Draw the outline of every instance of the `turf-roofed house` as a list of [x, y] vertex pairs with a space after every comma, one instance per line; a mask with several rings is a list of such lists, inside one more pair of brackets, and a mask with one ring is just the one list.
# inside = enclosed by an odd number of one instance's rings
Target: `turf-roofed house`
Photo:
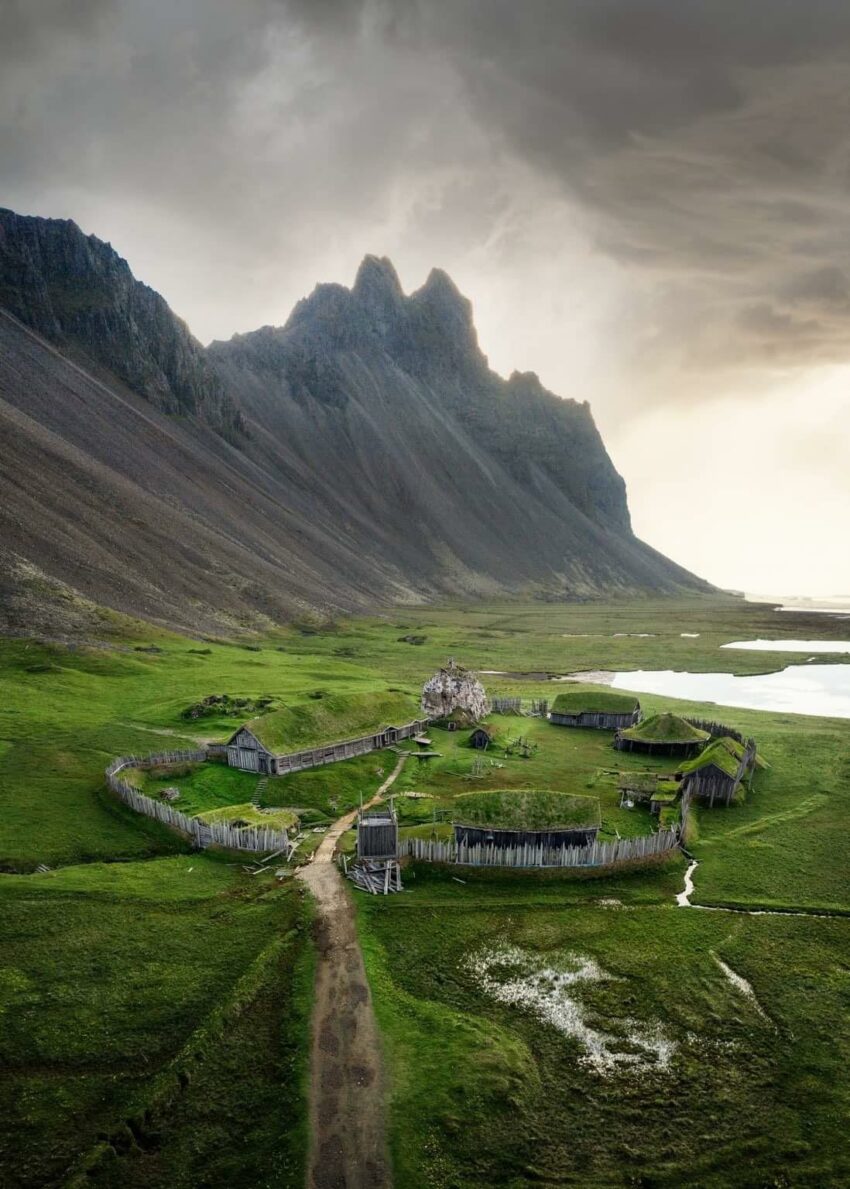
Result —
[[550, 849], [590, 845], [594, 842], [601, 824], [598, 798], [549, 791], [496, 790], [459, 796], [455, 801], [453, 827], [456, 843], [468, 846], [495, 846], [504, 848], [539, 847]]
[[427, 719], [418, 712], [413, 698], [388, 692], [351, 695], [330, 695], [280, 709], [252, 719], [243, 725], [226, 743], [227, 761], [231, 767], [273, 775], [324, 765], [392, 746], [402, 740], [417, 736], [427, 725]]
[[559, 694], [554, 700], [549, 717], [551, 724], [562, 726], [617, 730], [630, 727], [638, 721], [640, 714], [640, 703], [634, 695], [610, 690], [568, 690]]
[[671, 713], [661, 713], [645, 719], [626, 729], [619, 730], [613, 743], [618, 750], [667, 755], [693, 755], [711, 738], [709, 732], [698, 728], [682, 717]]
[[719, 737], [709, 744], [698, 755], [682, 764], [681, 769], [683, 791], [711, 807], [716, 804], [729, 805], [745, 781], [749, 781], [757, 768], [766, 767], [765, 761], [758, 755], [755, 740], [750, 738], [745, 744], [732, 737]]

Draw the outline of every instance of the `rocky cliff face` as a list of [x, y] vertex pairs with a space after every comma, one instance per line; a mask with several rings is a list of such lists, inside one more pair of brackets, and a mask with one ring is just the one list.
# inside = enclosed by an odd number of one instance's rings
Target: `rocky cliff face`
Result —
[[244, 391], [244, 376], [257, 375], [303, 404], [311, 399], [326, 407], [345, 408], [356, 396], [348, 367], [355, 356], [384, 374], [389, 367], [424, 388], [456, 429], [466, 433], [523, 487], [545, 489], [550, 483], [583, 514], [603, 526], [629, 533], [630, 523], [624, 483], [611, 462], [586, 403], [558, 398], [544, 389], [534, 373], [514, 373], [507, 382], [491, 371], [478, 345], [470, 304], [444, 272], [434, 269], [420, 290], [406, 298], [390, 260], [367, 256], [350, 291], [338, 285], [321, 285], [297, 306], [284, 328], [270, 328], [211, 345], [211, 357], [225, 368], [232, 388]]
[[216, 630], [280, 620], [311, 607], [329, 612], [448, 597], [510, 595], [548, 599], [709, 588], [632, 536], [624, 486], [605, 449], [586, 404], [554, 397], [529, 373], [504, 380], [491, 371], [478, 345], [469, 303], [445, 274], [434, 270], [420, 290], [405, 296], [390, 262], [367, 256], [352, 288], [323, 284], [296, 306], [288, 322], [202, 349], [157, 294], [137, 282], [114, 250], [67, 222], [24, 218], [0, 211], [0, 539], [15, 559], [15, 573], [38, 572], [95, 602], [181, 627]]
[[127, 263], [108, 245], [93, 236], [85, 236], [72, 221], [25, 217], [0, 209], [0, 303], [31, 329], [101, 366], [165, 412], [199, 416], [225, 434], [234, 435], [243, 428], [243, 420], [208, 361], [204, 350], [158, 294], [134, 278]]

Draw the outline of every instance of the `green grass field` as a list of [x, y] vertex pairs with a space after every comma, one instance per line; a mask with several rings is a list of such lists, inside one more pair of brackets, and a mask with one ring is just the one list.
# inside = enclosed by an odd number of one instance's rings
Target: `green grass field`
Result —
[[[610, 667], [762, 672], [794, 661], [792, 654], [717, 651], [721, 642], [758, 636], [839, 637], [847, 627], [822, 616], [778, 615], [764, 607], [704, 599], [687, 602], [423, 608], [331, 624], [317, 634], [291, 629], [252, 646], [185, 639], [111, 618], [109, 648], [0, 641], [0, 895], [2, 1115], [0, 1181], [16, 1188], [68, 1182], [135, 1186], [300, 1185], [305, 1152], [304, 1085], [312, 951], [304, 904], [291, 882], [249, 876], [233, 856], [193, 855], [180, 837], [124, 808], [103, 786], [103, 768], [116, 754], [142, 754], [233, 734], [232, 717], [184, 720], [182, 711], [211, 694], [302, 704], [312, 692], [416, 696], [422, 681], [452, 654], [471, 666], [523, 675], [484, 677], [489, 692], [552, 698], [557, 690], [544, 674]], [[423, 865], [407, 872], [405, 894], [378, 900], [357, 895], [360, 929], [390, 1067], [391, 1137], [399, 1186], [580, 1185], [835, 1186], [847, 1183], [848, 929], [845, 919], [734, 915], [675, 909], [685, 861], [604, 877], [461, 872], [464, 883]], [[850, 913], [850, 771], [848, 722], [718, 708], [641, 696], [647, 714], [666, 708], [724, 719], [756, 739], [768, 764], [741, 806], [694, 813], [695, 902]], [[462, 732], [431, 731], [440, 758], [408, 761], [394, 789], [426, 794], [396, 800], [404, 829], [445, 831], [457, 798], [473, 791], [548, 789], [599, 798], [604, 836], [643, 832], [653, 824], [646, 809], [618, 809], [617, 769], [669, 771], [675, 762], [612, 751], [609, 734], [502, 716], [493, 718], [500, 738], [524, 735], [538, 747], [528, 759], [471, 751]], [[374, 793], [397, 759], [382, 753], [269, 781], [266, 804], [294, 808], [307, 826], [324, 824]], [[594, 962], [601, 973], [567, 988], [588, 1028], [605, 1036], [661, 1036], [672, 1048], [668, 1066], [600, 1072], [586, 1064], [582, 1042], [553, 1024], [541, 997]], [[181, 786], [180, 808], [201, 812], [249, 802], [257, 778], [207, 764]], [[532, 1011], [505, 1000], [498, 979], [524, 978], [537, 998]], [[751, 984], [766, 1020], [724, 972], [718, 958]]]

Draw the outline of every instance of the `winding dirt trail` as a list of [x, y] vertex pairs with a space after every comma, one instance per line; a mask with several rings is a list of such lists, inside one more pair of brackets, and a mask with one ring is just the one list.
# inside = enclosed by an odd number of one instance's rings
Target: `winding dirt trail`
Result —
[[[315, 900], [317, 958], [312, 1019], [310, 1109], [311, 1140], [307, 1184], [312, 1189], [389, 1189], [391, 1178], [384, 1126], [385, 1081], [379, 1037], [361, 951], [357, 940], [351, 895], [332, 859], [336, 843], [357, 817], [355, 810], [334, 823], [316, 851], [312, 862], [297, 873]], [[382, 797], [401, 772], [406, 756], [400, 756], [395, 768], [368, 803], [369, 807]]]

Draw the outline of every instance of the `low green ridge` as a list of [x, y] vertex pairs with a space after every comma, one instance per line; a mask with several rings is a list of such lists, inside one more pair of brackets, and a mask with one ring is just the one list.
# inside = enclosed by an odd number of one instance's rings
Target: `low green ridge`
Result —
[[695, 727], [685, 719], [677, 715], [665, 712], [650, 717], [629, 728], [622, 731], [622, 737], [634, 741], [649, 743], [696, 743], [709, 741], [710, 733]]
[[206, 823], [242, 821], [252, 826], [258, 826], [279, 830], [292, 828], [298, 824], [298, 815], [291, 810], [284, 808], [261, 812], [250, 802], [210, 810], [196, 815], [202, 821]]
[[467, 794], [457, 797], [455, 804], [454, 820], [465, 825], [489, 826], [493, 828], [539, 830], [600, 825], [600, 809], [598, 798], [547, 791], [495, 790]]
[[638, 699], [634, 694], [622, 693], [610, 690], [569, 690], [558, 694], [552, 703], [551, 710], [556, 713], [572, 714], [589, 713], [630, 713], [639, 707]]
[[245, 725], [267, 749], [276, 753], [293, 751], [349, 739], [375, 731], [390, 725], [399, 726], [406, 724], [421, 714], [412, 698], [405, 695], [387, 692], [349, 695], [337, 694], [286, 707], [249, 721]]

